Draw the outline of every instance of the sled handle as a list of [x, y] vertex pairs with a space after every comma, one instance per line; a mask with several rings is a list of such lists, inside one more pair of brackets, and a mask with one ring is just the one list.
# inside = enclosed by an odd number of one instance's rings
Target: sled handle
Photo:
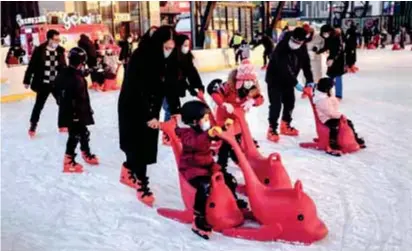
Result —
[[276, 152], [269, 155], [270, 162], [271, 161], [281, 161], [281, 157], [279, 153]]
[[214, 185], [223, 184], [225, 183], [223, 175], [223, 173], [219, 171], [219, 172], [214, 173], [212, 176], [212, 186]]

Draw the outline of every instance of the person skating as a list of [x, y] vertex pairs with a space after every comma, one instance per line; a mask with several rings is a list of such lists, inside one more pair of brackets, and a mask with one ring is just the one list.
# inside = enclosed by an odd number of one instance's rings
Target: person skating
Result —
[[257, 37], [257, 41], [255, 45], [252, 48], [252, 50], [256, 48], [257, 46], [262, 45], [263, 45], [264, 49], [263, 56], [263, 62], [264, 64], [261, 69], [264, 70], [267, 68], [267, 64], [268, 60], [274, 49], [274, 43], [272, 39], [268, 36], [265, 34], [260, 33]]
[[[60, 41], [59, 31], [50, 29], [46, 35], [47, 41], [35, 48], [25, 73], [23, 82], [26, 89], [31, 88], [36, 94], [36, 100], [32, 112], [30, 120], [30, 127], [28, 132], [30, 137], [34, 137], [36, 132], [37, 127], [41, 112], [50, 94], [57, 100], [57, 95], [54, 84], [56, 77], [61, 69], [63, 69], [66, 65], [64, 50], [64, 48], [59, 45]], [[65, 132], [68, 130], [62, 124], [58, 125], [60, 132]]]
[[166, 98], [172, 114], [179, 114], [180, 102], [177, 93], [178, 66], [176, 54], [174, 53], [176, 33], [172, 27], [168, 26], [162, 26], [155, 31], [149, 39], [144, 47], [139, 47], [133, 53], [126, 71], [119, 97], [118, 106], [119, 138], [120, 148], [126, 155], [126, 160], [122, 165], [120, 181], [124, 184], [137, 189], [137, 199], [150, 206], [153, 205], [155, 199], [153, 194], [149, 187], [149, 177], [147, 177], [147, 166], [157, 162], [158, 137], [159, 135], [159, 115], [164, 98]]
[[359, 70], [358, 69], [355, 65], [356, 61], [357, 49], [356, 26], [353, 23], [352, 23], [347, 31], [345, 35], [345, 45], [346, 65], [347, 67], [349, 72], [356, 72]]
[[[240, 66], [229, 74], [228, 82], [224, 82], [219, 79], [213, 80], [208, 86], [208, 92], [214, 101], [218, 106], [216, 113], [216, 119], [219, 126], [224, 126], [226, 119], [230, 118], [233, 112], [235, 107], [242, 107], [245, 111], [249, 111], [253, 107], [261, 106], [264, 100], [260, 92], [260, 88], [258, 83], [256, 74], [254, 70], [254, 66], [248, 60], [244, 60]], [[231, 157], [234, 162], [238, 162], [230, 144], [223, 142], [218, 153], [218, 163], [224, 171], [227, 166], [229, 157]], [[234, 129], [234, 133], [237, 140], [240, 141], [241, 137], [241, 129], [239, 124], [235, 120]]]
[[[230, 188], [235, 198], [237, 199], [236, 190], [237, 183], [233, 176], [215, 162], [210, 148], [213, 137], [210, 132], [211, 128], [210, 111], [205, 103], [198, 101], [189, 101], [182, 106], [181, 111], [181, 116], [182, 122], [186, 125], [180, 125], [176, 129], [176, 135], [180, 138], [182, 145], [182, 153], [180, 157], [178, 169], [181, 175], [196, 189], [194, 207], [194, 217], [192, 231], [204, 238], [208, 240], [212, 230], [206, 219], [206, 214], [205, 216], [207, 198], [208, 198], [211, 176], [215, 172], [220, 171], [223, 173], [226, 185]], [[238, 205], [240, 209], [246, 208], [247, 204], [242, 200], [238, 200]]]
[[64, 159], [63, 172], [74, 173], [79, 173], [83, 172], [83, 166], [76, 162], [76, 149], [79, 142], [82, 155], [85, 162], [92, 165], [96, 165], [100, 162], [95, 155], [91, 153], [89, 144], [90, 138], [90, 133], [87, 128], [87, 126], [94, 124], [93, 111], [91, 107], [87, 84], [83, 72], [87, 59], [87, 55], [85, 51], [78, 47], [71, 49], [68, 56], [69, 60], [69, 67], [62, 69], [56, 79], [56, 89], [58, 93], [59, 101], [59, 124], [68, 127], [68, 138], [66, 146], [66, 150]]
[[[191, 96], [196, 97], [198, 96], [199, 92], [204, 93], [205, 88], [204, 87], [201, 78], [195, 65], [194, 64], [194, 57], [190, 49], [190, 41], [188, 36], [184, 34], [179, 34], [176, 38], [176, 50], [178, 62], [178, 82], [177, 93], [180, 98], [185, 98], [187, 90]], [[165, 112], [164, 121], [168, 121], [171, 117], [171, 114], [166, 99], [165, 99], [162, 106]], [[162, 134], [162, 140], [164, 145], [170, 145], [170, 139], [166, 134]]]
[[343, 95], [343, 76], [345, 73], [345, 58], [344, 45], [340, 27], [335, 29], [331, 36], [327, 41], [326, 46], [329, 51], [329, 55], [327, 59], [327, 65], [328, 67], [327, 72], [327, 76], [334, 79], [335, 83], [335, 94], [338, 99], [342, 99]]
[[281, 124], [280, 133], [284, 135], [295, 136], [299, 134], [298, 130], [291, 126], [292, 117], [295, 101], [295, 97], [294, 88], [303, 91], [303, 85], [298, 83], [297, 76], [302, 69], [307, 82], [306, 87], [312, 86], [313, 82], [313, 77], [311, 69], [310, 60], [305, 42], [307, 35], [303, 28], [298, 27], [294, 30], [286, 34], [284, 39], [277, 45], [270, 59], [265, 79], [268, 87], [268, 93], [270, 105], [269, 108], [269, 128], [267, 134], [267, 138], [271, 141], [276, 142], [280, 139], [277, 131], [279, 118], [282, 106], [283, 105], [282, 123]]
[[[317, 85], [317, 89], [314, 96], [314, 100], [315, 108], [319, 117], [320, 121], [329, 128], [329, 146], [326, 151], [328, 153], [335, 156], [340, 156], [342, 152], [341, 151], [337, 139], [339, 128], [340, 119], [342, 115], [339, 111], [339, 102], [336, 97], [332, 96], [331, 90], [334, 84], [333, 79], [329, 78], [322, 78]], [[348, 119], [348, 125], [353, 131], [357, 142], [361, 148], [366, 148], [365, 142], [356, 132], [353, 125], [352, 121]]]
[[240, 54], [238, 50], [240, 46], [243, 39], [243, 38], [239, 31], [235, 32], [229, 43], [229, 47], [234, 49], [235, 59], [236, 65], [238, 65], [240, 57]]

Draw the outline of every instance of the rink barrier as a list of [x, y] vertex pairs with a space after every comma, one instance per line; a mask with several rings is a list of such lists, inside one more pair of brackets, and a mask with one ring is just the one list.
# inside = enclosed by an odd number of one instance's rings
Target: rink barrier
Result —
[[[26, 65], [13, 67], [7, 67], [2, 59], [1, 66], [1, 103], [5, 103], [18, 101], [35, 96], [35, 92], [24, 88], [23, 81], [24, 75], [27, 67]], [[234, 50], [230, 48], [225, 49], [218, 49], [196, 50], [193, 51], [194, 57], [194, 62], [197, 68], [201, 73], [217, 71], [236, 67], [235, 64]], [[263, 61], [262, 57], [263, 53], [263, 46], [260, 46], [251, 51], [251, 62], [260, 67]], [[118, 85], [121, 85], [124, 71], [123, 67], [120, 67], [117, 78]], [[5, 58], [8, 48], [1, 48], [1, 53]], [[87, 82], [91, 83], [90, 78]]]

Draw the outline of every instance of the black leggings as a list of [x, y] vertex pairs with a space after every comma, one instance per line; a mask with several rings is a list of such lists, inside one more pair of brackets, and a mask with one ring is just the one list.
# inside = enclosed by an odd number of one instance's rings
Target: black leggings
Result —
[[[205, 215], [207, 199], [209, 195], [210, 187], [210, 176], [199, 176], [188, 181], [196, 190], [195, 199], [193, 210], [199, 215]], [[237, 182], [233, 175], [227, 172], [226, 168], [222, 168], [221, 172], [223, 173], [226, 185], [227, 185], [236, 199], [238, 198], [236, 192]]]
[[[330, 119], [326, 121], [325, 124], [329, 129], [329, 142], [330, 146], [332, 149], [336, 149], [339, 148], [337, 140], [337, 135], [338, 137], [340, 119]], [[357, 140], [358, 136], [354, 128], [354, 126], [351, 120], [347, 119], [348, 125], [352, 130], [353, 131], [356, 138]]]
[[278, 124], [278, 118], [279, 120], [281, 110], [283, 104], [282, 121], [289, 123], [292, 121], [292, 114], [294, 109], [295, 103], [295, 93], [294, 88], [291, 84], [291, 86], [280, 88], [272, 88], [268, 87], [268, 93], [270, 106], [269, 107], [269, 123], [273, 131], [277, 130]]
[[[39, 120], [41, 112], [50, 94], [55, 98], [57, 104], [58, 96], [58, 95], [55, 88], [51, 85], [43, 84], [43, 85], [40, 90], [37, 91], [35, 103], [32, 112], [31, 116], [30, 121], [33, 124], [37, 124]], [[59, 125], [59, 128], [62, 128], [64, 126]]]
[[81, 150], [87, 153], [90, 153], [89, 143], [90, 139], [90, 133], [86, 126], [86, 125], [83, 124], [79, 122], [73, 122], [68, 128], [68, 133], [69, 135], [66, 146], [66, 154], [70, 155], [74, 155], [75, 154], [75, 150], [79, 142], [80, 142], [80, 146]]
[[[237, 157], [232, 148], [232, 146], [225, 141], [223, 141], [218, 153], [218, 159], [217, 163], [223, 168], [225, 168], [227, 167], [229, 156], [233, 161], [233, 162], [237, 163], [238, 161]], [[241, 134], [238, 134], [234, 136], [239, 144], [240, 144], [241, 138]]]
[[141, 180], [145, 178], [146, 178], [147, 170], [147, 165], [143, 163], [141, 163], [141, 155], [138, 154], [134, 152], [126, 152], [126, 160], [125, 167], [135, 174], [138, 179]]

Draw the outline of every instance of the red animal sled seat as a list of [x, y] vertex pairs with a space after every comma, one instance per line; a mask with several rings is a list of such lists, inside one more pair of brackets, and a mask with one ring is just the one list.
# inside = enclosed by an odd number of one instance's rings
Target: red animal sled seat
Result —
[[[319, 136], [313, 140], [313, 142], [300, 143], [300, 146], [304, 148], [310, 148], [320, 150], [326, 150], [329, 145], [329, 128], [322, 123], [319, 119], [313, 100], [312, 94], [308, 94], [310, 103], [314, 114], [317, 134]], [[340, 120], [338, 137], [337, 140], [341, 150], [344, 153], [349, 153], [357, 151], [361, 148], [356, 141], [355, 136], [352, 130], [349, 126], [346, 119], [343, 115]]]
[[[233, 113], [235, 120], [239, 123], [242, 133], [242, 148], [244, 152], [249, 163], [256, 174], [260, 182], [265, 185], [274, 188], [291, 188], [292, 186], [291, 180], [282, 163], [280, 153], [273, 153], [266, 157], [262, 156], [258, 150], [254, 142], [248, 125], [245, 117], [245, 113], [243, 109], [236, 107]], [[238, 191], [243, 193], [245, 192], [243, 184], [238, 186]]]
[[[217, 231], [237, 226], [243, 223], [244, 219], [243, 214], [238, 207], [235, 199], [232, 193], [225, 183], [222, 172], [218, 172], [212, 175], [209, 197], [207, 201], [206, 216], [208, 223], [212, 225], [214, 230]], [[193, 209], [195, 193], [195, 190], [185, 178], [179, 173], [180, 192], [186, 209], [181, 210], [162, 208], [157, 209], [158, 213], [163, 216], [184, 223], [191, 223], [193, 219]], [[176, 123], [175, 119], [172, 119], [161, 124], [161, 130], [169, 136], [177, 165], [182, 151], [182, 147], [178, 138], [175, 133]]]
[[328, 231], [327, 227], [317, 215], [316, 206], [311, 198], [304, 192], [300, 181], [296, 182], [294, 188], [277, 189], [263, 185], [258, 178], [245, 155], [233, 136], [226, 132], [222, 132], [218, 135], [232, 146], [239, 160], [239, 165], [243, 173], [246, 183], [246, 187], [252, 212], [256, 220], [262, 225], [258, 228], [242, 227], [223, 230], [223, 234], [228, 236], [246, 239], [262, 241], [269, 241], [282, 240], [292, 242], [298, 242], [308, 244], [321, 240], [327, 235]]

